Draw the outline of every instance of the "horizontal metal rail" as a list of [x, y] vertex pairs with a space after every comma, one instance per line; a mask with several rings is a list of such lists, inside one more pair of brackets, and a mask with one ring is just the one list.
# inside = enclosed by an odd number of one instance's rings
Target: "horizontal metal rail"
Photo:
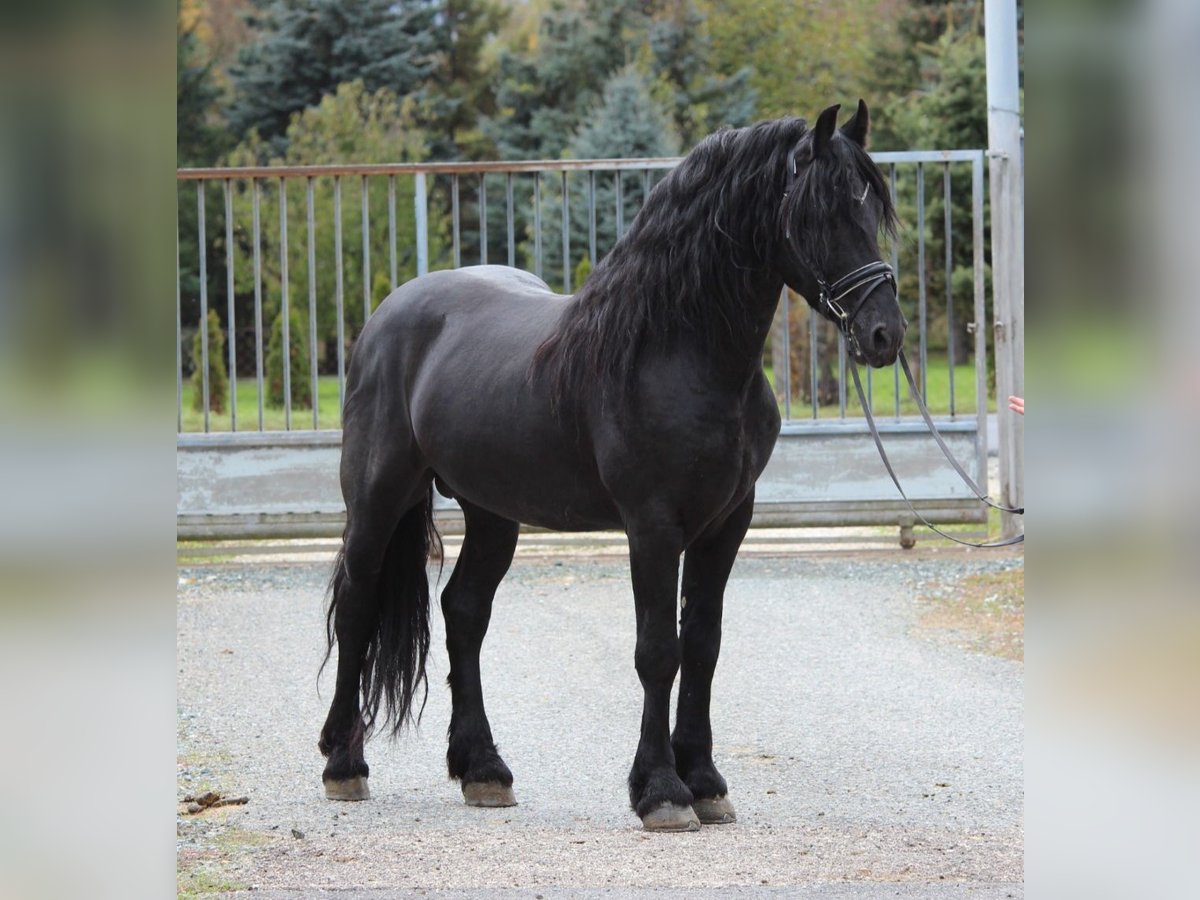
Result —
[[654, 158], [561, 160], [416, 163], [278, 166], [214, 168], [181, 168], [177, 170], [177, 179], [183, 181], [267, 178], [400, 175], [424, 174], [433, 176], [490, 173], [529, 173], [595, 171], [635, 171], [673, 168], [683, 157], [659, 157]]

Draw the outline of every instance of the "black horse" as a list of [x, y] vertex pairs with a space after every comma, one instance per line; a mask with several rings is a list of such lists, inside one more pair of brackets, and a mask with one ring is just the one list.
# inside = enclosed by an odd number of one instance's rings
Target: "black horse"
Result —
[[[855, 116], [838, 131], [836, 105], [821, 113], [814, 128], [794, 116], [708, 136], [656, 187], [627, 232], [573, 297], [557, 296], [536, 276], [494, 265], [431, 273], [404, 284], [382, 303], [360, 335], [347, 376], [341, 469], [348, 524], [332, 578], [327, 640], [339, 646], [335, 693], [318, 745], [328, 760], [322, 777], [328, 798], [357, 801], [368, 797], [364, 739], [379, 724], [397, 731], [416, 714], [430, 639], [427, 561], [438, 538], [432, 522], [432, 489], [460, 502], [467, 526], [461, 552], [442, 596], [450, 664], [452, 704], [447, 761], [468, 805], [514, 805], [511, 772], [498, 753], [484, 709], [479, 660], [495, 591], [511, 563], [521, 522], [565, 532], [623, 528], [628, 537], [637, 631], [635, 665], [645, 693], [640, 738], [629, 779], [630, 803], [648, 830], [685, 830], [735, 820], [725, 781], [713, 763], [709, 707], [711, 682], [719, 651], [724, 587], [752, 515], [755, 483], [772, 451], [781, 424], [776, 401], [761, 368], [764, 345], [784, 283], [842, 322], [857, 361], [881, 367], [894, 362], [906, 328], [888, 268], [879, 261], [878, 230], [895, 226], [887, 184], [865, 150], [869, 112], [861, 100]], [[670, 729], [669, 693], [682, 668], [675, 730]], [[676, 630], [678, 572], [683, 557], [680, 629]]]

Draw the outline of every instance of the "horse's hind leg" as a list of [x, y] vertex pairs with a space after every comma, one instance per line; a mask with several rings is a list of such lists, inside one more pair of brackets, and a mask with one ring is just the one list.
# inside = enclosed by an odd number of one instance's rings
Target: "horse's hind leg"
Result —
[[681, 676], [675, 729], [672, 738], [677, 771], [694, 795], [693, 809], [704, 824], [723, 824], [736, 821], [734, 809], [728, 798], [726, 781], [716, 769], [712, 756], [713, 747], [710, 716], [711, 683], [720, 648], [723, 594], [733, 563], [750, 521], [753, 507], [752, 492], [712, 536], [691, 546], [685, 554], [681, 598]]
[[[369, 771], [362, 746], [383, 694], [389, 702], [389, 709], [399, 725], [409, 712], [404, 690], [386, 689], [385, 681], [395, 682], [398, 672], [406, 672], [410, 685], [424, 662], [419, 647], [421, 633], [427, 648], [428, 592], [425, 569], [427, 553], [428, 481], [414, 472], [410, 478], [382, 467], [374, 469], [376, 477], [352, 475], [353, 482], [344, 485], [348, 515], [342, 550], [335, 564], [329, 614], [330, 648], [336, 640], [338, 652], [335, 692], [317, 745], [327, 760], [322, 776], [327, 798], [339, 800], [367, 800]], [[393, 637], [400, 621], [419, 646], [394, 647], [388, 638]], [[364, 722], [359, 692], [375, 685], [368, 698], [368, 722]]]
[[516, 803], [512, 788], [512, 774], [498, 753], [484, 709], [480, 670], [481, 645], [488, 627], [495, 591], [510, 565], [516, 546], [519, 527], [517, 523], [494, 515], [461, 500], [466, 522], [465, 537], [457, 564], [441, 598], [450, 664], [449, 684], [452, 695], [452, 712], [448, 735], [447, 763], [450, 777], [460, 780], [465, 801], [473, 806], [510, 806]]

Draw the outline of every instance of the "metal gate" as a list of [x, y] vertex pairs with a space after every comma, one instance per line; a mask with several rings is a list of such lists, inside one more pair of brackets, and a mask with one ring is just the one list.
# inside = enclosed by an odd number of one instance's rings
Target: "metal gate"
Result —
[[[627, 228], [651, 188], [679, 159], [329, 166], [180, 170], [177, 312], [177, 529], [180, 540], [340, 535], [345, 516], [337, 480], [346, 359], [359, 330], [376, 305], [402, 282], [427, 270], [490, 262], [525, 267], [567, 294]], [[953, 451], [980, 482], [986, 482], [988, 387], [984, 267], [983, 150], [874, 153], [888, 180], [903, 222], [899, 238], [888, 247], [907, 317], [917, 326], [907, 339], [926, 401]], [[784, 290], [766, 357], [784, 420], [780, 441], [757, 487], [755, 525], [895, 525], [911, 541], [912, 519], [879, 461], [856, 400], [847, 400], [847, 356], [831, 331], [802, 300]], [[937, 523], [986, 522], [985, 512], [937, 453], [893, 369], [868, 371], [867, 391], [884, 440], [910, 496], [928, 519]], [[438, 512], [447, 528], [459, 524], [454, 503], [439, 500]]]

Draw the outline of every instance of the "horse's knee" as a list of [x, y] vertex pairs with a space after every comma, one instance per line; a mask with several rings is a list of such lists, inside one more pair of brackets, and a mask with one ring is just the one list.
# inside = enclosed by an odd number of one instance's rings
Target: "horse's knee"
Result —
[[639, 638], [635, 652], [635, 667], [643, 684], [657, 684], [673, 681], [681, 663], [681, 651], [678, 638], [671, 636], [659, 639]]

